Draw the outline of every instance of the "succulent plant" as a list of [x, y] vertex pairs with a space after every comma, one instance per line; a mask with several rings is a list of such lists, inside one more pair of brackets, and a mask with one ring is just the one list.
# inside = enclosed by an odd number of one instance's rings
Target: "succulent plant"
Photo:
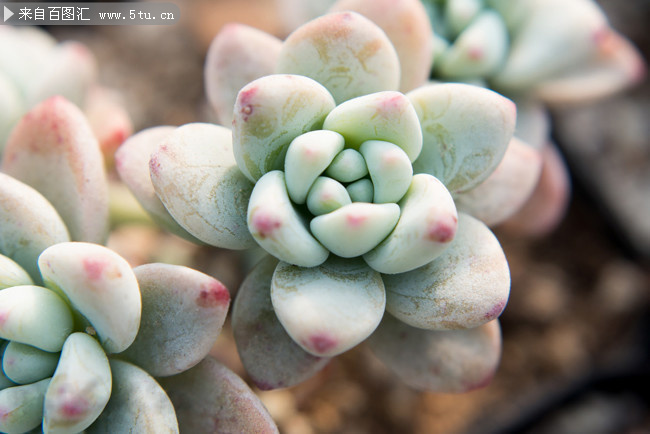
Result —
[[[43, 432], [113, 432], [149, 430], [157, 432], [178, 432], [179, 428], [203, 426], [204, 430], [193, 432], [234, 431], [278, 432], [262, 404], [238, 376], [207, 355], [221, 329], [230, 303], [230, 293], [218, 280], [187, 267], [163, 264], [147, 264], [133, 268], [115, 252], [98, 244], [72, 240], [105, 239], [107, 210], [106, 178], [98, 144], [78, 107], [60, 97], [50, 98], [34, 108], [17, 124], [9, 140], [0, 176], [0, 336], [2, 368], [0, 378], [0, 432], [25, 432], [43, 425]], [[157, 378], [170, 377], [164, 390]], [[183, 381], [171, 380], [182, 372]], [[216, 389], [208, 394], [200, 387]]]
[[124, 139], [130, 135], [133, 129], [130, 119], [114, 92], [97, 85], [97, 66], [93, 55], [85, 45], [76, 41], [68, 41], [59, 43], [45, 31], [33, 26], [1, 26], [0, 31], [0, 156], [14, 125], [26, 112], [42, 101], [56, 95], [62, 96], [85, 110], [95, 134], [105, 155], [110, 156]]
[[[475, 211], [473, 207], [465, 208], [465, 200], [461, 200], [461, 207], [492, 226], [508, 221], [507, 227], [531, 235], [547, 233], [560, 222], [568, 202], [570, 186], [566, 167], [557, 149], [550, 139], [550, 126], [546, 113], [546, 105], [589, 102], [609, 96], [641, 80], [645, 74], [645, 65], [639, 53], [631, 43], [610, 27], [602, 10], [593, 1], [527, 0], [515, 2], [500, 0], [421, 0], [422, 7], [417, 0], [343, 0], [314, 2], [308, 9], [301, 2], [282, 0], [282, 9], [292, 11], [286, 24], [292, 29], [299, 18], [329, 11], [351, 10], [362, 14], [380, 26], [396, 46], [403, 44], [413, 50], [420, 50], [420, 61], [430, 63], [429, 79], [444, 82], [467, 82], [491, 88], [513, 99], [519, 108], [516, 132], [519, 143], [511, 145], [502, 165], [482, 187], [474, 190], [472, 203], [478, 195], [493, 204], [490, 210]], [[509, 190], [509, 207], [497, 206], [500, 201], [491, 199], [494, 190], [502, 191]], [[420, 43], [416, 44], [410, 39], [424, 26], [428, 27], [429, 38], [420, 37]], [[431, 24], [423, 23], [425, 7]], [[522, 143], [529, 145], [528, 151], [521, 147]]]
[[[157, 432], [179, 432], [175, 409], [178, 404], [193, 426], [209, 421], [213, 426], [200, 432], [237, 430], [252, 426], [264, 428], [258, 432], [273, 432], [275, 428], [266, 411], [240, 378], [213, 360], [205, 359], [222, 327], [230, 301], [229, 292], [218, 280], [189, 268], [164, 264], [146, 264], [132, 269], [126, 261], [108, 248], [91, 243], [65, 242], [48, 247], [39, 257], [39, 265], [45, 287], [33, 285], [26, 272], [7, 257], [1, 255], [0, 289], [0, 337], [5, 340], [2, 359], [3, 373], [0, 394], [0, 429], [4, 432], [25, 432], [43, 424], [43, 432], [120, 432], [126, 430], [151, 430]], [[199, 394], [198, 385], [186, 381], [186, 376], [192, 376], [205, 387], [214, 388], [213, 397], [204, 397], [201, 409], [192, 402], [191, 408], [183, 408], [187, 395]], [[206, 406], [206, 399], [231, 401], [228, 408]], [[154, 377], [168, 377], [170, 398]], [[182, 380], [174, 380], [173, 376], [187, 371]]]
[[[174, 219], [183, 229], [206, 244], [233, 249], [243, 249], [258, 245], [271, 254], [253, 269], [240, 288], [233, 312], [233, 329], [242, 361], [255, 384], [264, 389], [292, 386], [318, 371], [330, 358], [361, 343], [377, 329], [414, 328], [434, 348], [440, 340], [454, 339], [456, 345], [440, 344], [447, 356], [422, 351], [417, 362], [439, 366], [439, 372], [457, 369], [447, 383], [413, 381], [418, 375], [435, 376], [436, 368], [421, 372], [407, 360], [387, 361], [414, 387], [438, 387], [442, 391], [463, 391], [489, 382], [501, 353], [497, 320], [507, 301], [510, 284], [508, 265], [498, 241], [483, 222], [456, 210], [454, 198], [479, 186], [498, 167], [514, 131], [516, 112], [513, 102], [487, 89], [464, 84], [433, 84], [419, 87], [406, 94], [399, 92], [401, 72], [397, 52], [381, 29], [358, 13], [332, 13], [303, 25], [283, 42], [245, 26], [229, 25], [215, 38], [206, 63], [206, 83], [210, 98], [224, 123], [232, 121], [233, 129], [198, 122], [173, 129], [160, 127], [135, 134], [117, 152], [117, 170], [145, 207], [162, 220]], [[381, 357], [393, 342], [388, 331], [369, 341]], [[418, 50], [409, 51], [404, 62], [417, 65]], [[251, 82], [242, 84], [235, 72], [238, 65]], [[478, 342], [488, 354], [471, 354]], [[469, 353], [469, 363], [457, 364], [456, 360]], [[487, 357], [479, 369], [472, 358]], [[265, 49], [252, 51], [250, 43], [257, 42]], [[236, 95], [232, 110], [228, 110], [228, 99]], [[260, 51], [272, 57], [260, 59]]]

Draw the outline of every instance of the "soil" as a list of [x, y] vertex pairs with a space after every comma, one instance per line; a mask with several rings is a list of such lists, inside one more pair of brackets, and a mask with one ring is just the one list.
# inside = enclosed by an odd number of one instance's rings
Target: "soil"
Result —
[[[298, 387], [259, 394], [284, 433], [629, 433], [650, 432], [650, 393], [643, 383], [650, 375], [648, 312], [650, 293], [650, 260], [631, 228], [640, 217], [647, 223], [650, 210], [646, 208], [629, 220], [617, 207], [625, 206], [610, 197], [626, 196], [626, 188], [634, 188], [648, 199], [650, 188], [647, 177], [625, 182], [616, 194], [605, 197], [593, 181], [598, 173], [583, 174], [573, 177], [573, 196], [565, 219], [555, 231], [542, 239], [524, 239], [496, 229], [511, 266], [512, 286], [510, 301], [501, 319], [504, 346], [501, 365], [490, 386], [467, 394], [449, 395], [420, 392], [407, 388], [362, 345], [335, 359], [323, 372]], [[182, 4], [183, 22], [174, 26], [57, 27], [49, 29], [58, 37], [81, 40], [90, 46], [99, 59], [101, 82], [122, 92], [137, 131], [150, 126], [215, 120], [203, 95], [202, 67], [208, 42], [225, 21], [238, 20], [279, 33], [267, 0], [207, 2], [198, 0]], [[111, 237], [111, 245], [135, 264], [153, 260], [189, 264], [222, 280], [232, 290], [242, 279], [241, 269], [247, 267], [252, 259], [216, 249], [199, 248], [150, 227], [120, 227]], [[579, 128], [595, 128], [605, 120], [632, 135], [635, 155], [650, 156], [650, 143], [647, 125], [650, 87], [647, 82], [615, 99], [626, 103], [632, 117], [644, 112], [642, 128], [623, 128], [629, 120], [616, 111], [600, 110]], [[625, 1], [601, 1], [616, 28], [633, 40], [650, 60], [650, 42], [647, 28], [650, 4], [647, 0]], [[212, 353], [244, 376], [228, 325]], [[610, 149], [621, 161], [641, 166], [640, 174], [650, 173], [650, 159], [625, 158], [631, 147], [616, 146], [617, 136], [609, 135]], [[571, 169], [584, 167], [583, 155], [566, 147], [567, 126], [563, 124], [562, 133], [555, 131], [557, 142], [565, 152]], [[623, 165], [617, 173], [627, 172]]]

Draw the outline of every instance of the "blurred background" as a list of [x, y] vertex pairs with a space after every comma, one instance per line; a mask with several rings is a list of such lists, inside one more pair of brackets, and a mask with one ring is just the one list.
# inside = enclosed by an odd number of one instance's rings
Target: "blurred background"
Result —
[[[259, 393], [283, 433], [650, 433], [650, 332], [648, 311], [650, 288], [650, 86], [647, 81], [625, 93], [593, 106], [568, 108], [553, 112], [554, 136], [570, 166], [573, 188], [572, 199], [564, 222], [552, 233], [538, 239], [523, 239], [496, 228], [510, 264], [512, 276], [511, 298], [501, 320], [504, 343], [501, 365], [493, 382], [487, 388], [462, 395], [427, 394], [407, 388], [362, 346], [336, 358], [321, 374], [296, 388]], [[181, 9], [181, 21], [175, 26], [52, 27], [48, 29], [60, 40], [75, 39], [87, 44], [99, 61], [101, 82], [120, 91], [137, 131], [154, 125], [179, 125], [191, 122], [215, 122], [204, 96], [203, 63], [210, 42], [223, 24], [237, 20], [282, 37], [286, 35], [273, 0], [176, 0]], [[121, 226], [114, 231], [109, 244], [134, 264], [156, 260], [188, 264], [222, 280], [234, 294], [251, 259], [215, 249], [200, 248], [147, 226]], [[637, 44], [646, 59], [650, 59], [650, 0], [599, 0], [613, 26]], [[245, 377], [228, 327], [212, 353]]]

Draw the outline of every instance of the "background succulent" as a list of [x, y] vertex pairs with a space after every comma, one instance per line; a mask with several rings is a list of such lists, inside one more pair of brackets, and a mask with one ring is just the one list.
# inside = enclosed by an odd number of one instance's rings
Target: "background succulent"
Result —
[[[562, 1], [520, 1], [515, 6], [512, 2], [497, 0], [421, 0], [391, 1], [345, 0], [317, 2], [309, 10], [297, 2], [283, 0], [280, 4], [283, 10], [292, 10], [286, 24], [292, 30], [300, 19], [327, 11], [353, 10], [362, 14], [380, 26], [396, 46], [420, 51], [419, 61], [429, 63], [428, 78], [444, 82], [466, 82], [488, 87], [513, 99], [518, 107], [517, 142], [512, 144], [502, 165], [482, 187], [475, 190], [470, 200], [473, 205], [462, 199], [459, 206], [492, 226], [508, 221], [507, 228], [530, 235], [542, 235], [553, 229], [563, 217], [569, 198], [570, 185], [566, 167], [550, 136], [550, 125], [545, 105], [591, 102], [611, 95], [640, 81], [645, 76], [645, 65], [637, 49], [626, 39], [609, 26], [606, 16], [596, 3], [590, 0]], [[476, 209], [476, 197], [486, 197], [494, 205], [501, 200], [493, 198], [493, 190], [509, 191], [510, 205]], [[412, 39], [426, 28], [430, 36], [415, 44]], [[424, 23], [425, 9], [431, 23]]]
[[[187, 232], [209, 245], [243, 249], [256, 243], [275, 256], [264, 260], [252, 271], [240, 289], [234, 311], [233, 326], [242, 359], [254, 382], [262, 388], [286, 387], [301, 381], [321, 368], [328, 359], [362, 342], [376, 329], [395, 328], [389, 314], [380, 326], [385, 309], [404, 327], [422, 330], [433, 350], [421, 352], [417, 363], [445, 364], [480, 341], [489, 354], [484, 365], [476, 365], [471, 354], [445, 382], [413, 380], [422, 373], [408, 360], [387, 360], [412, 386], [459, 392], [486, 384], [496, 368], [500, 346], [498, 327], [494, 321], [505, 307], [509, 290], [509, 270], [499, 243], [483, 223], [455, 210], [453, 196], [475, 189], [499, 165], [515, 127], [515, 104], [489, 90], [464, 84], [428, 85], [400, 94], [400, 63], [394, 47], [378, 26], [354, 12], [328, 14], [301, 27], [283, 43], [244, 26], [230, 25], [215, 39], [206, 64], [206, 79], [211, 97], [222, 109], [239, 81], [231, 76], [236, 64], [263, 76], [240, 88], [231, 112], [220, 110], [225, 123], [233, 119], [233, 129], [207, 124], [188, 124], [171, 131], [160, 128], [135, 134], [117, 153], [117, 166], [122, 177], [153, 214], [165, 209]], [[450, 357], [432, 359], [437, 343], [448, 329], [459, 329], [457, 345], [441, 345]], [[263, 50], [276, 58], [272, 61], [250, 56], [249, 38], [277, 48]], [[392, 345], [390, 332], [370, 341], [381, 357], [383, 347]], [[265, 75], [268, 71], [254, 65], [271, 65], [278, 74]], [[438, 281], [441, 268], [450, 274]], [[484, 326], [492, 332], [469, 331]], [[148, 168], [153, 186], [145, 183]]]
[[99, 141], [104, 154], [110, 156], [115, 150], [132, 132], [133, 128], [128, 114], [121, 104], [120, 98], [116, 91], [102, 87], [97, 82], [97, 66], [94, 56], [84, 44], [76, 41], [57, 42], [50, 34], [36, 27], [30, 26], [3, 26], [0, 30], [0, 156], [14, 125], [26, 112], [42, 101], [56, 95], [60, 95], [84, 110], [93, 131]]

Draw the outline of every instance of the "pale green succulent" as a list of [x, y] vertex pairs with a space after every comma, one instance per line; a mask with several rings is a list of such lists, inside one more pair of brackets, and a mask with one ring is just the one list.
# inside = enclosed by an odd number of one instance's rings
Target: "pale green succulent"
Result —
[[[43, 432], [112, 432], [134, 431], [179, 432], [179, 427], [193, 432], [236, 431], [278, 432], [260, 401], [239, 377], [207, 355], [221, 330], [230, 302], [229, 292], [218, 280], [186, 267], [163, 264], [148, 264], [133, 268], [113, 250], [84, 240], [105, 238], [107, 225], [106, 182], [99, 147], [78, 107], [57, 96], [33, 108], [17, 125], [9, 139], [2, 170], [20, 177], [24, 182], [0, 172], [0, 339], [2, 367], [0, 371], [0, 432], [27, 432], [42, 425]], [[206, 385], [216, 390], [205, 390]]]
[[[325, 0], [311, 3], [308, 9], [302, 1], [281, 0], [282, 9], [290, 11], [286, 25], [293, 29], [298, 18], [330, 11], [357, 11], [379, 25], [397, 48], [403, 65], [401, 91], [408, 91], [429, 79], [441, 82], [465, 82], [491, 88], [514, 100], [518, 109], [516, 140], [511, 143], [501, 165], [483, 185], [457, 201], [459, 207], [492, 226], [505, 222], [522, 235], [540, 235], [549, 232], [560, 222], [568, 204], [570, 185], [567, 169], [556, 147], [551, 141], [547, 105], [592, 102], [609, 96], [642, 80], [646, 67], [637, 49], [624, 37], [611, 28], [603, 11], [591, 0], [337, 0]], [[421, 63], [429, 65], [423, 76]]]
[[[496, 369], [501, 344], [496, 320], [506, 305], [510, 284], [507, 262], [498, 241], [482, 222], [455, 209], [454, 198], [473, 190], [491, 174], [502, 159], [514, 129], [516, 112], [513, 102], [489, 90], [464, 84], [426, 85], [405, 94], [399, 92], [401, 71], [397, 51], [376, 24], [353, 12], [329, 14], [303, 25], [283, 42], [245, 26], [229, 25], [214, 40], [206, 64], [206, 86], [223, 124], [232, 122], [233, 130], [213, 124], [188, 124], [171, 131], [166, 126], [144, 131], [130, 138], [117, 153], [117, 170], [145, 207], [163, 221], [172, 218], [186, 231], [206, 244], [233, 249], [243, 249], [258, 245], [271, 254], [252, 271], [240, 288], [233, 312], [233, 327], [241, 357], [253, 381], [261, 388], [285, 387], [300, 382], [324, 366], [328, 359], [351, 348], [378, 331], [369, 341], [381, 356], [385, 347], [399, 344], [390, 339], [394, 315], [405, 328], [426, 332], [406, 345], [421, 344], [419, 360], [387, 360], [412, 386], [443, 391], [464, 391], [487, 383]], [[434, 356], [427, 350], [450, 338], [454, 344], [440, 344], [446, 356]], [[439, 330], [460, 330], [449, 334]]]

